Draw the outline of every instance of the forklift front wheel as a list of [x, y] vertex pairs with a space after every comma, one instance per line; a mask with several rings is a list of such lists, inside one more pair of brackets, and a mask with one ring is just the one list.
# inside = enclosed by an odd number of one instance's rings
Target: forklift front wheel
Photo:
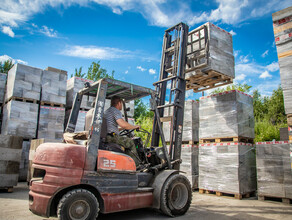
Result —
[[192, 195], [191, 186], [187, 178], [184, 176], [180, 174], [176, 174], [171, 176], [165, 181], [165, 182], [162, 188], [161, 195], [161, 211], [165, 214], [173, 217], [175, 216], [179, 216], [185, 214], [188, 210], [190, 206], [192, 198]]
[[96, 219], [98, 215], [99, 209], [99, 204], [96, 197], [89, 191], [84, 189], [77, 189], [70, 191], [63, 196], [58, 205], [58, 218], [62, 220], [89, 220]]

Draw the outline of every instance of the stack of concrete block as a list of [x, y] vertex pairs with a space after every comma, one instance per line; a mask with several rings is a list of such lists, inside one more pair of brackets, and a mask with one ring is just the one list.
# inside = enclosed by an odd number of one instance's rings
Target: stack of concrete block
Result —
[[[85, 79], [78, 77], [72, 77], [71, 79], [67, 80], [67, 90], [66, 95], [67, 93], [66, 106], [68, 108], [72, 108], [76, 93], [78, 93], [81, 89], [85, 88], [85, 83], [93, 83], [93, 81], [91, 80]], [[88, 110], [92, 108], [92, 104], [95, 100], [95, 97], [84, 95], [80, 106], [81, 109], [84, 109]]]
[[[183, 142], [187, 142], [198, 143], [199, 141], [199, 103], [193, 100], [187, 100], [186, 102], [185, 100], [184, 114], [184, 118], [183, 131], [182, 140]], [[166, 142], [170, 142], [170, 138], [171, 122], [164, 122], [163, 124], [163, 128], [165, 139]], [[170, 108], [165, 108], [164, 113], [164, 117], [172, 116], [173, 112], [173, 107], [168, 107]]]
[[287, 199], [292, 199], [292, 181], [291, 158], [291, 152], [292, 148], [291, 144], [287, 141], [275, 141], [273, 142], [260, 142], [256, 143], [256, 157], [257, 171], [258, 189], [258, 193], [259, 197], [273, 197]]
[[62, 106], [66, 104], [66, 89], [67, 83], [66, 85], [67, 77], [67, 72], [62, 70], [60, 70], [53, 68], [49, 67], [43, 71], [42, 78], [42, 83], [41, 100], [42, 102], [47, 103], [59, 104]]
[[236, 143], [232, 142], [230, 143], [222, 143], [200, 144], [199, 147], [199, 188], [211, 191], [218, 191], [218, 192], [234, 194], [238, 195], [238, 194], [242, 195], [256, 191], [256, 175], [255, 152], [254, 148], [252, 144], [240, 143]]
[[278, 54], [278, 56], [280, 71], [281, 83], [283, 91], [284, 97], [285, 110], [286, 114], [292, 114], [292, 27], [291, 29], [292, 23], [292, 6], [272, 14], [275, 40]]
[[13, 97], [31, 100], [39, 100], [40, 98], [41, 84], [42, 70], [40, 69], [24, 65], [17, 63], [19, 64], [15, 64], [9, 71], [8, 74], [7, 83], [7, 87], [5, 97], [5, 101], [7, 102]]
[[26, 139], [36, 138], [37, 127], [38, 109], [38, 104], [33, 103], [10, 100], [3, 108], [3, 117], [2, 130], [2, 134], [9, 135], [13, 135], [20, 136]]
[[18, 181], [25, 181], [27, 180], [27, 176], [29, 164], [29, 156], [30, 144], [30, 140], [24, 140], [22, 146], [22, 150], [20, 163], [19, 170], [19, 176]]
[[39, 118], [38, 137], [39, 138], [62, 140], [63, 136], [64, 128], [65, 108], [56, 107], [40, 106]]
[[1, 135], [0, 136], [0, 185], [0, 189], [7, 189], [11, 191], [12, 191], [13, 186], [16, 186], [18, 181], [19, 170], [21, 157], [22, 147], [22, 141], [23, 141], [22, 137], [15, 136]]
[[189, 32], [188, 40], [187, 53], [187, 64], [186, 72], [187, 70], [186, 79], [201, 73], [201, 71], [205, 72], [212, 71], [216, 72], [228, 77], [233, 78], [235, 77], [234, 63], [233, 48], [232, 36], [231, 34], [209, 22]]
[[199, 150], [198, 145], [182, 145], [181, 154], [181, 156], [182, 162], [180, 166], [180, 170], [184, 172], [183, 175], [185, 175], [189, 180], [193, 189], [197, 189], [198, 188], [199, 170], [199, 165], [198, 160]]
[[7, 74], [3, 73], [0, 73], [0, 104], [2, 105], [4, 103], [5, 91], [7, 78]]
[[199, 115], [200, 113], [199, 133], [200, 139], [209, 138], [241, 137], [254, 138], [254, 125], [253, 102], [253, 98], [249, 95], [236, 90], [231, 90], [233, 91], [229, 91], [213, 95], [200, 98], [200, 102]]

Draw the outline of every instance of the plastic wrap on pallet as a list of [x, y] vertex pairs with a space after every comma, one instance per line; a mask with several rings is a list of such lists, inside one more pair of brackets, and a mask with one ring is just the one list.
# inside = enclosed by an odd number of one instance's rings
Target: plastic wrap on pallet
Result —
[[3, 115], [2, 128], [1, 130], [2, 134], [9, 135], [15, 135], [20, 136], [24, 138], [30, 139], [31, 138], [35, 138], [36, 134], [37, 125], [38, 111], [38, 104], [12, 100], [3, 106]]
[[65, 71], [59, 72], [45, 70], [43, 71], [42, 80], [42, 88], [41, 101], [46, 102], [60, 104], [66, 105], [66, 100], [67, 74]]
[[30, 144], [30, 140], [24, 140], [22, 145], [22, 149], [21, 158], [19, 169], [19, 176], [18, 181], [25, 181], [27, 180], [27, 176], [29, 164], [29, 156]]
[[279, 60], [280, 71], [281, 85], [283, 89], [283, 90], [290, 89], [292, 88], [292, 75], [291, 71], [292, 67], [292, 60], [291, 62], [292, 57], [291, 56], [289, 57], [284, 57], [280, 59]]
[[[289, 89], [283, 90], [284, 101], [285, 109], [285, 113], [288, 114], [292, 114], [292, 86], [291, 89]], [[292, 57], [291, 58], [292, 60]]]
[[233, 91], [229, 91], [217, 94], [200, 98], [200, 105], [199, 112], [200, 116], [199, 135], [200, 139], [205, 138], [209, 138], [240, 137], [254, 138], [254, 125], [253, 102], [253, 98], [249, 95], [248, 95], [236, 90], [231, 90]]
[[3, 103], [4, 103], [5, 89], [7, 77], [7, 74], [4, 73], [0, 73], [0, 104]]
[[35, 100], [39, 100], [40, 98], [41, 82], [42, 70], [37, 68], [32, 67], [17, 63], [9, 70], [7, 80], [6, 92], [5, 97], [5, 101], [8, 101], [11, 97], [15, 97]]
[[[194, 142], [198, 142], [199, 140], [199, 103], [193, 100], [187, 100], [186, 102], [185, 100], [184, 119], [183, 130], [182, 141]], [[166, 142], [170, 142], [170, 135], [171, 121], [169, 121], [163, 123], [163, 129]], [[164, 113], [164, 117], [171, 116], [172, 116], [173, 109], [174, 108], [170, 107], [169, 108], [165, 108]]]
[[213, 191], [217, 191], [225, 193], [238, 194], [244, 194], [256, 191], [256, 173], [255, 154], [255, 150], [252, 144], [240, 143], [231, 143], [224, 143], [202, 144], [199, 145], [199, 188], [208, 190]]
[[260, 142], [256, 143], [256, 157], [257, 169], [258, 191], [258, 195], [261, 196], [271, 197], [286, 198], [292, 199], [292, 187], [291, 152], [292, 148], [288, 141], [275, 141], [273, 142]]
[[0, 188], [12, 187], [17, 185], [20, 165], [22, 148], [22, 141], [23, 141], [22, 137], [5, 135], [0, 135], [0, 184]]
[[63, 136], [64, 128], [65, 108], [54, 107], [44, 106], [40, 106], [40, 112], [38, 128], [38, 138], [62, 140]]
[[[224, 30], [209, 22], [189, 32], [188, 41], [187, 51], [188, 61], [187, 63], [192, 63], [187, 66], [187, 70], [193, 67], [198, 67], [195, 71], [190, 72], [186, 74], [186, 79], [194, 75], [195, 75], [201, 71], [207, 70], [208, 71], [212, 70], [230, 77], [235, 78], [233, 47], [232, 35], [228, 32]], [[208, 51], [206, 51], [204, 38], [202, 40], [198, 40], [199, 36], [204, 37], [207, 33], [208, 39], [207, 48], [209, 47]], [[197, 59], [192, 59], [192, 57], [196, 57], [200, 55], [204, 55]], [[205, 34], [204, 29], [200, 29], [205, 26], [207, 30]], [[208, 62], [206, 61], [205, 54], [207, 54], [208, 58]], [[208, 65], [202, 66], [205, 62]], [[202, 68], [198, 68], [201, 64]]]

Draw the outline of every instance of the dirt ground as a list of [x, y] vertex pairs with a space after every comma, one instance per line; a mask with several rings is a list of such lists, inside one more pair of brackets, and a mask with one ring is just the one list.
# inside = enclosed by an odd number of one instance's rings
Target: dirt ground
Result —
[[[194, 191], [192, 204], [190, 210], [183, 216], [174, 218], [178, 220], [197, 219], [195, 220], [204, 219], [214, 219], [218, 220], [229, 219], [255, 219], [259, 220], [268, 219], [292, 220], [292, 205], [284, 204], [280, 202], [264, 201], [258, 201], [256, 197], [240, 200], [228, 197], [218, 197], [215, 195], [200, 194]], [[40, 220], [47, 219], [32, 214], [28, 208], [28, 188], [26, 183], [19, 183], [17, 187], [15, 187], [13, 193], [8, 193], [0, 190], [0, 220]], [[140, 209], [138, 210], [130, 211], [104, 215], [100, 215], [98, 219], [103, 220], [127, 219], [131, 220], [162, 219], [172, 219], [150, 209]]]

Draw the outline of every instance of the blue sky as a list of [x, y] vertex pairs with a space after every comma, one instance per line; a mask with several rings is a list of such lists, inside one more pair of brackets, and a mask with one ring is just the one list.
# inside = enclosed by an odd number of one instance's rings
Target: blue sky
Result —
[[[156, 81], [159, 75], [161, 52], [164, 30], [173, 25], [182, 21], [187, 23], [191, 30], [209, 21], [230, 32], [233, 36], [233, 44], [235, 59], [235, 69], [236, 77], [235, 82], [252, 84], [252, 89], [258, 89], [264, 95], [271, 95], [272, 91], [277, 88], [280, 83], [279, 69], [276, 49], [274, 41], [272, 18], [272, 13], [292, 5], [292, 0], [215, 0], [211, 1], [185, 0], [174, 1], [170, 0], [17, 0], [0, 0], [0, 62], [10, 57], [13, 61], [44, 69], [50, 66], [68, 71], [68, 75], [74, 72], [75, 68], [82, 66], [85, 72], [92, 61], [100, 60], [102, 67], [110, 72], [114, 70], [117, 79], [134, 83], [152, 88], [152, 83]], [[188, 98], [195, 98], [199, 96], [188, 92]]]

